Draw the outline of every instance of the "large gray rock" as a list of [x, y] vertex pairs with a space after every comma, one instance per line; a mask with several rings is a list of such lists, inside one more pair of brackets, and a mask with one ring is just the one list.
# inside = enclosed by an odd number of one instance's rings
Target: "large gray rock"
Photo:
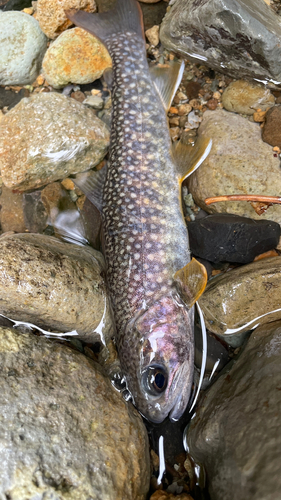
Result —
[[105, 264], [101, 253], [89, 247], [81, 247], [72, 244], [64, 243], [52, 237], [36, 234], [16, 234], [4, 235], [0, 239], [0, 313], [14, 320], [32, 323], [44, 329], [50, 329], [54, 332], [67, 332], [76, 330], [80, 338], [89, 342], [101, 341], [108, 343], [113, 335], [113, 326], [104, 277]]
[[3, 117], [0, 123], [0, 166], [3, 182], [7, 187], [23, 191], [37, 188], [59, 179], [64, 179], [69, 175], [84, 171], [93, 167], [101, 161], [106, 154], [109, 143], [109, 131], [105, 124], [89, 109], [76, 100], [57, 93], [53, 92], [36, 94], [24, 99]]
[[14, 500], [144, 500], [149, 487], [149, 462], [147, 434], [140, 416], [131, 404], [126, 403], [105, 377], [96, 363], [65, 345], [54, 343], [44, 338], [0, 328], [0, 386], [1, 390], [0, 411], [0, 498]]
[[281, 205], [275, 205], [268, 208], [262, 215], [258, 215], [250, 203], [244, 201], [238, 202], [228, 201], [216, 203], [207, 206], [204, 202], [205, 198], [222, 195], [239, 194], [257, 194], [279, 196], [281, 191], [281, 174], [279, 157], [274, 157], [272, 147], [262, 141], [260, 125], [249, 121], [239, 115], [222, 110], [206, 111], [203, 115], [203, 120], [199, 129], [199, 134], [211, 138], [213, 142], [211, 151], [207, 158], [196, 172], [189, 177], [188, 186], [196, 203], [208, 213], [230, 213], [256, 219], [266, 219], [281, 223]]
[[16, 12], [12, 11], [4, 13], [0, 11], [0, 85], [21, 85], [30, 84], [34, 82], [40, 72], [42, 60], [47, 47], [47, 38], [41, 30], [37, 21], [33, 17], [21, 12]]
[[278, 17], [266, 4], [263, 0], [177, 0], [163, 21], [160, 32], [160, 39], [165, 47], [189, 58], [191, 57], [200, 62], [205, 61], [207, 65], [215, 69], [239, 78], [248, 77], [265, 80], [281, 81], [281, 23]]
[[207, 392], [200, 402], [187, 434], [187, 441], [190, 453], [194, 459], [206, 468], [211, 500], [230, 500], [236, 499], [263, 500], [276, 500], [280, 498], [281, 480], [280, 450], [281, 446], [281, 421], [280, 417], [281, 395], [281, 321], [260, 327], [252, 334], [244, 351], [228, 372], [221, 376]]
[[203, 295], [199, 298], [199, 304], [203, 311], [207, 328], [212, 332], [220, 336], [225, 341], [234, 346], [240, 345], [243, 340], [243, 333], [248, 331], [259, 325], [281, 319], [280, 297], [281, 293], [281, 257], [278, 256], [251, 263], [237, 268], [213, 278], [209, 281]]

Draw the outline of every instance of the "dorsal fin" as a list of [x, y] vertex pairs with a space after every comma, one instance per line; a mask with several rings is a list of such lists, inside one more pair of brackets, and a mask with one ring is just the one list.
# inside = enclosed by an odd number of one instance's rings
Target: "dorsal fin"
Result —
[[184, 69], [184, 62], [178, 61], [171, 61], [164, 65], [159, 65], [150, 67], [150, 71], [153, 82], [158, 92], [162, 102], [164, 108], [167, 112], [170, 107], [173, 99], [181, 81]]
[[179, 283], [180, 289], [184, 300], [190, 309], [201, 295], [204, 291], [206, 286], [208, 277], [206, 269], [203, 264], [199, 263], [194, 257], [191, 261], [184, 267], [175, 273], [174, 280]]
[[103, 193], [104, 185], [107, 173], [107, 164], [101, 170], [97, 171], [93, 171], [85, 172], [76, 176], [73, 180], [75, 184], [87, 197], [96, 207], [102, 213]]
[[106, 39], [109, 37], [118, 33], [130, 32], [138, 34], [142, 38], [144, 39], [144, 34], [142, 12], [139, 3], [135, 0], [117, 0], [114, 8], [109, 11], [98, 14], [93, 14], [80, 10], [70, 9], [65, 11], [66, 16], [76, 25], [84, 29], [97, 37], [106, 45]]
[[195, 171], [199, 167], [209, 154], [211, 150], [212, 144], [212, 140], [208, 138], [201, 136], [196, 141], [195, 145], [187, 144], [183, 143], [181, 140], [173, 144], [173, 157], [178, 171], [180, 182], [181, 182]]

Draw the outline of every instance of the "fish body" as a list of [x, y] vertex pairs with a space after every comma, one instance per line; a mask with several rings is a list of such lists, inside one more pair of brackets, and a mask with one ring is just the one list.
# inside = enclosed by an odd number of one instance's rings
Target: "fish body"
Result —
[[[175, 274], [190, 262], [188, 235], [181, 207], [179, 175], [172, 154], [170, 137], [165, 110], [158, 92], [153, 82], [146, 58], [145, 42], [139, 30], [141, 23], [138, 6], [134, 0], [119, 0], [117, 7], [124, 11], [123, 17], [127, 19], [125, 10], [131, 11], [131, 20], [125, 30], [107, 34], [106, 29], [110, 21], [110, 13], [100, 15], [100, 20], [107, 23], [103, 33], [96, 23], [93, 27], [90, 18], [99, 17], [81, 13], [69, 15], [75, 23], [100, 37], [108, 49], [113, 62], [112, 115], [111, 138], [108, 167], [103, 190], [102, 205], [103, 226], [105, 242], [104, 248], [107, 265], [107, 277], [116, 323], [118, 352], [128, 388], [139, 411], [148, 419], [154, 422], [160, 422], [169, 414], [172, 419], [178, 419], [186, 407], [189, 398], [193, 377], [194, 342], [193, 337], [193, 307], [189, 308], [183, 299]], [[135, 19], [136, 31], [131, 28], [132, 19]]]

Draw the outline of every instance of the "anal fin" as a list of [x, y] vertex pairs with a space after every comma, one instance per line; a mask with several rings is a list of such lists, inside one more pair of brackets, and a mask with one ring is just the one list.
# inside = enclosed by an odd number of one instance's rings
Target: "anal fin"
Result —
[[175, 273], [174, 280], [179, 284], [181, 293], [186, 304], [187, 304], [190, 309], [194, 304], [197, 301], [204, 291], [206, 286], [208, 277], [206, 269], [203, 264], [199, 263], [194, 257], [191, 261], [184, 267]]
[[212, 144], [212, 140], [208, 138], [201, 136], [196, 141], [195, 145], [187, 144], [183, 143], [181, 140], [177, 142], [173, 148], [173, 157], [177, 167], [180, 181], [181, 182], [195, 171], [203, 162], [207, 157], [211, 150]]
[[102, 213], [103, 191], [106, 177], [107, 173], [107, 164], [101, 170], [97, 171], [90, 171], [79, 174], [73, 180], [75, 184], [87, 197], [96, 207]]
[[166, 113], [170, 107], [175, 94], [181, 81], [184, 69], [184, 62], [178, 61], [172, 61], [168, 63], [163, 65], [152, 66], [150, 69], [150, 73], [154, 84], [158, 92], [164, 108]]

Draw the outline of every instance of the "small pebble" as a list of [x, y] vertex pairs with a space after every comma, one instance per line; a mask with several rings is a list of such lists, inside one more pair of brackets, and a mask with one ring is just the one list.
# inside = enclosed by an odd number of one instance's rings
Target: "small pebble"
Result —
[[83, 103], [85, 99], [85, 94], [81, 91], [79, 90], [71, 93], [71, 98], [72, 98], [79, 102]]
[[213, 93], [213, 98], [219, 100], [221, 99], [221, 93], [218, 91], [217, 91]]
[[194, 109], [200, 109], [201, 105], [201, 102], [197, 99], [193, 99], [189, 101], [189, 105]]
[[178, 109], [178, 113], [180, 117], [181, 116], [186, 115], [192, 111], [192, 106], [189, 102], [189, 104], [181, 104]]
[[265, 119], [266, 111], [263, 111], [259, 110], [257, 111], [253, 114], [253, 118], [255, 122], [259, 122], [261, 123], [265, 121]]
[[180, 133], [180, 128], [178, 127], [174, 127], [176, 128], [171, 128], [170, 131], [170, 136], [172, 140], [172, 141], [176, 141], [179, 137]]
[[169, 112], [170, 113], [174, 114], [178, 114], [179, 112], [177, 108], [175, 107], [170, 107]]
[[209, 100], [208, 99], [207, 106], [210, 110], [215, 110], [217, 108], [218, 104], [218, 100], [214, 98], [213, 98]]
[[73, 190], [75, 189], [75, 185], [74, 183], [71, 179], [67, 178], [62, 181], [61, 182], [61, 183], [66, 190]]
[[156, 25], [146, 31], [145, 34], [148, 40], [151, 44], [151, 45], [155, 47], [156, 46], [159, 44], [159, 25]]
[[91, 96], [87, 96], [87, 98], [83, 101], [83, 105], [84, 104], [91, 107], [95, 109], [101, 110], [102, 109], [104, 105], [104, 101], [103, 100], [100, 96], [96, 95], [89, 95]]

